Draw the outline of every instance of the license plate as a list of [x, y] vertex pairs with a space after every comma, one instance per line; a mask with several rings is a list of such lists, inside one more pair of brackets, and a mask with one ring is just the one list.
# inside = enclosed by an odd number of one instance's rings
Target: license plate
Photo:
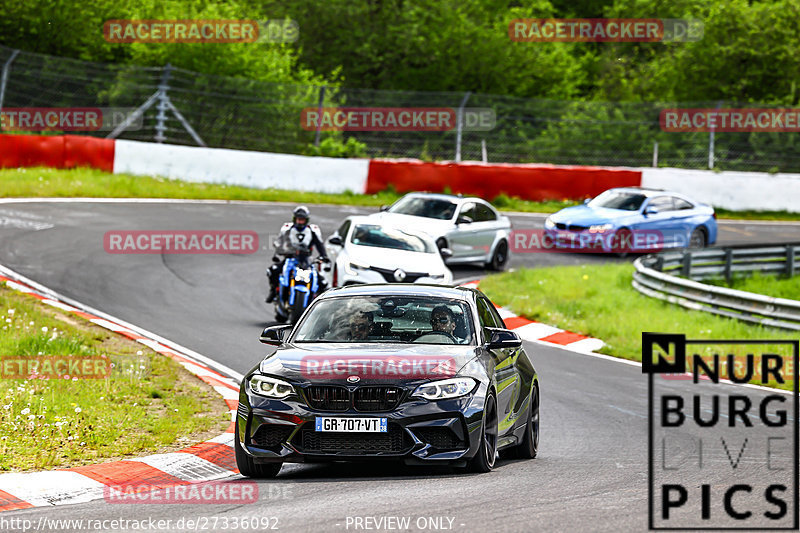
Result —
[[315, 431], [320, 432], [374, 432], [387, 433], [387, 418], [361, 418], [327, 417], [316, 417]]

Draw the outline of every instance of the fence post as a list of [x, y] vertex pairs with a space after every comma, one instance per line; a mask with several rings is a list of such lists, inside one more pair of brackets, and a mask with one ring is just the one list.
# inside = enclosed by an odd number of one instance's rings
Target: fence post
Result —
[[463, 114], [463, 110], [472, 92], [468, 91], [465, 94], [462, 100], [458, 109], [457, 116], [457, 125], [456, 146], [456, 150], [455, 161], [460, 163], [461, 159], [461, 144], [462, 134]]
[[658, 141], [654, 142], [653, 156], [653, 160], [652, 165], [654, 168], [658, 167]]
[[158, 87], [158, 102], [156, 106], [158, 113], [156, 117], [157, 122], [155, 126], [156, 134], [154, 138], [157, 143], [161, 143], [166, 140], [165, 132], [166, 130], [166, 121], [167, 117], [166, 112], [169, 109], [167, 93], [169, 88], [168, 83], [172, 69], [171, 64], [167, 63], [162, 74], [161, 82]]
[[483, 163], [488, 163], [488, 156], [487, 151], [486, 140], [482, 138], [481, 143], [482, 159]]
[[684, 251], [682, 258], [681, 275], [687, 278], [690, 278], [691, 270], [691, 264], [692, 256], [690, 252]]
[[7, 61], [5, 63], [2, 70], [2, 77], [0, 81], [0, 111], [2, 111], [4, 100], [5, 93], [8, 77], [10, 71], [11, 65], [20, 52], [20, 50], [14, 50]]
[[795, 268], [794, 255], [795, 247], [792, 245], [787, 245], [786, 250], [787, 248], [786, 255], [787, 253], [786, 264], [786, 271], [787, 277], [793, 277]]
[[314, 145], [318, 147], [320, 143], [321, 127], [321, 122], [322, 110], [324, 102], [324, 98], [326, 86], [321, 86], [319, 91], [318, 108], [318, 117], [317, 128], [316, 128]]
[[724, 275], [726, 282], [730, 284], [732, 280], [732, 260], [733, 250], [729, 248], [725, 250], [725, 256]]
[[[713, 170], [715, 163], [715, 158], [714, 154], [715, 144], [715, 128], [712, 126], [709, 139], [708, 164], [708, 168]], [[716, 108], [717, 110], [720, 109], [722, 102], [718, 101]]]

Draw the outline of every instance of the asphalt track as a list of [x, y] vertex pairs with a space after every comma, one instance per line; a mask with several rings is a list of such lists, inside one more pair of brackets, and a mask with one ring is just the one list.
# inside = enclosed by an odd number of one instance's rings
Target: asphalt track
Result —
[[[526, 343], [541, 378], [542, 396], [540, 457], [531, 461], [502, 460], [495, 471], [486, 475], [465, 475], [446, 468], [410, 468], [387, 464], [286, 465], [277, 480], [260, 482], [260, 501], [246, 505], [111, 504], [101, 501], [50, 508], [38, 508], [2, 513], [2, 519], [28, 519], [48, 530], [42, 519], [172, 519], [169, 530], [179, 530], [178, 520], [216, 517], [216, 530], [223, 530], [222, 518], [233, 519], [276, 517], [279, 531], [356, 531], [355, 518], [410, 517], [411, 531], [435, 529], [417, 520], [440, 516], [446, 531], [640, 531], [647, 530], [647, 381], [638, 366], [577, 354], [555, 347]], [[25, 202], [0, 204], [0, 263], [63, 294], [195, 350], [243, 374], [259, 360], [265, 348], [256, 341], [260, 328], [272, 320], [271, 309], [263, 302], [269, 238], [290, 214], [289, 205], [230, 203], [92, 203]], [[253, 230], [259, 233], [262, 251], [249, 255], [113, 255], [103, 251], [103, 234], [108, 230]], [[725, 222], [720, 224], [720, 244], [796, 240], [798, 225], [775, 223]], [[516, 254], [511, 267], [622, 261], [604, 255]], [[312, 215], [327, 237], [345, 215], [370, 212], [361, 208], [313, 206]], [[686, 484], [692, 488], [704, 483], [720, 486], [731, 483], [731, 473], [687, 473]], [[516, 229], [541, 228], [542, 215], [513, 215]], [[484, 274], [482, 268], [454, 268], [455, 278], [472, 278]], [[760, 477], [758, 458], [745, 456], [743, 470]], [[676, 462], [692, 462], [691, 444], [683, 444]], [[669, 386], [684, 392], [692, 390], [686, 382], [672, 382]], [[754, 399], [765, 393], [736, 388]]]

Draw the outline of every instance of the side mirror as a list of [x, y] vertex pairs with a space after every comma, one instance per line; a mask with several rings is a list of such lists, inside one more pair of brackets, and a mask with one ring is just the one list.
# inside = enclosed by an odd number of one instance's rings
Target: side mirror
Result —
[[584, 204], [588, 204], [591, 200], [591, 198], [586, 198], [583, 203]]
[[488, 344], [488, 349], [495, 349], [516, 348], [521, 346], [522, 342], [519, 336], [511, 330], [499, 328], [486, 328], [487, 333], [489, 333], [490, 337]]
[[654, 215], [659, 213], [659, 209], [656, 207], [647, 207], [645, 210], [644, 214], [647, 215]]
[[390, 206], [386, 205], [381, 205], [380, 208], [380, 212], [383, 212], [388, 211], [388, 210]]
[[259, 339], [260, 343], [276, 346], [283, 344], [283, 338], [286, 332], [287, 332], [293, 327], [290, 325], [281, 325], [277, 326], [271, 326], [264, 329]]
[[442, 257], [442, 258], [447, 259], [453, 256], [453, 251], [449, 248], [442, 248], [438, 251]]
[[463, 216], [459, 216], [456, 220], [456, 225], [463, 224], [469, 224], [473, 222], [473, 220], [468, 216], [467, 216], [461, 215]]
[[333, 235], [328, 239], [328, 243], [333, 245], [340, 246], [343, 244], [342, 237], [338, 235]]

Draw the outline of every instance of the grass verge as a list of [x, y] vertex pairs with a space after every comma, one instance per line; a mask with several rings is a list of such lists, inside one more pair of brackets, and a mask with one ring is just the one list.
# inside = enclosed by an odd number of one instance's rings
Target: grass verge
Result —
[[[495, 303], [509, 308], [519, 315], [578, 333], [602, 339], [606, 344], [601, 353], [631, 360], [641, 361], [641, 331], [682, 333], [691, 339], [797, 339], [796, 333], [748, 324], [698, 311], [693, 311], [642, 295], [631, 286], [633, 266], [629, 264], [574, 266], [527, 269], [489, 276], [480, 283], [480, 287]], [[780, 388], [789, 388], [792, 384], [786, 383]]]
[[[135, 176], [123, 174], [112, 174], [94, 169], [19, 168], [15, 169], [0, 169], [0, 183], [4, 184], [0, 192], [0, 197], [92, 197], [209, 199], [247, 201], [276, 201], [296, 203], [346, 205], [372, 207], [391, 204], [403, 195], [389, 189], [373, 195], [358, 194], [353, 192], [337, 194], [305, 192], [275, 189], [258, 189], [220, 184], [186, 182], [157, 177]], [[569, 200], [535, 202], [500, 194], [491, 201], [498, 209], [506, 211], [549, 213], [580, 203]], [[776, 212], [737, 212], [717, 210], [719, 218], [763, 220], [800, 220], [800, 213]]]
[[782, 278], [770, 275], [763, 274], [755, 271], [752, 275], [740, 278], [734, 278], [730, 284], [722, 280], [707, 280], [703, 283], [713, 284], [719, 286], [775, 297], [793, 300], [800, 300], [800, 274], [790, 278]]
[[[0, 377], [0, 471], [21, 471], [71, 467], [138, 455], [174, 451], [218, 435], [227, 429], [230, 417], [227, 408], [216, 392], [175, 362], [133, 341], [50, 307], [29, 296], [10, 290], [0, 283], [0, 361], [3, 365]], [[108, 376], [92, 379], [44, 379], [40, 378], [10, 379], [19, 361], [49, 355], [62, 361], [66, 356], [99, 358], [105, 355], [114, 365]]]

